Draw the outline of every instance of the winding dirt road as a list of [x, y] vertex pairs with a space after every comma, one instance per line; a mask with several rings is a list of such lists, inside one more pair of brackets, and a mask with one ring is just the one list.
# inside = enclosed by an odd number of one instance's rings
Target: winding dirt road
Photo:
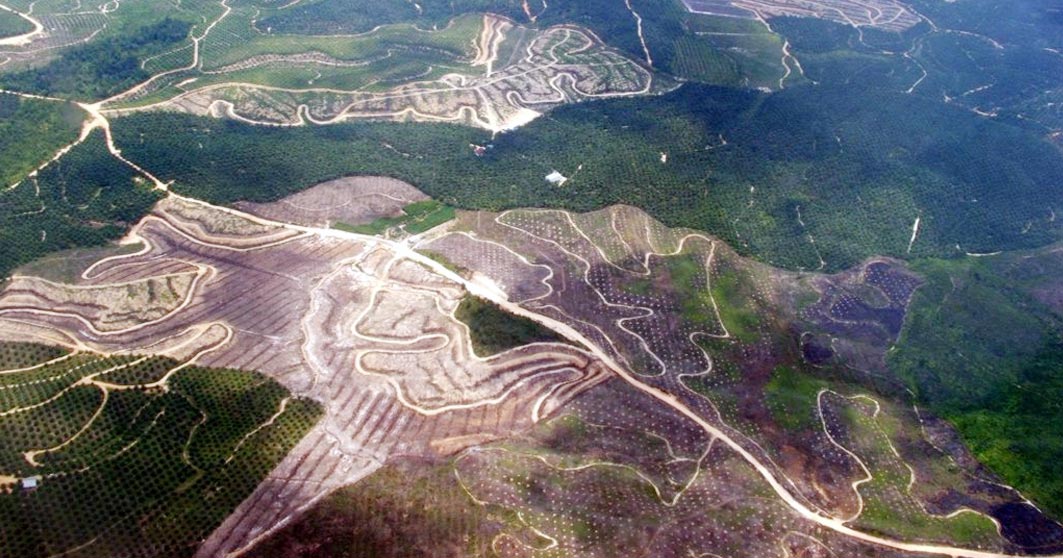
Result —
[[[400, 242], [332, 229], [325, 229], [288, 224], [260, 218], [234, 209], [215, 206], [203, 201], [177, 196], [186, 201], [238, 216], [261, 224], [288, 228], [296, 231], [328, 237], [354, 239], [364, 242], [375, 242], [389, 247], [401, 258], [409, 259], [429, 268], [434, 272], [462, 285], [472, 294], [491, 301], [510, 313], [530, 319], [581, 345], [603, 363], [619, 377], [636, 389], [656, 399], [697, 424], [708, 434], [720, 440], [747, 461], [789, 507], [803, 518], [835, 532], [867, 543], [903, 551], [959, 558], [1009, 558], [1015, 555], [967, 549], [943, 545], [911, 543], [869, 534], [848, 526], [845, 520], [827, 516], [811, 509], [792, 494], [768, 467], [729, 435], [704, 419], [674, 395], [646, 383], [620, 365], [608, 354], [575, 329], [567, 324], [529, 310], [512, 302], [491, 282], [480, 277], [468, 279], [452, 271], [439, 262], [417, 252], [406, 242]], [[1044, 558], [1063, 558], [1062, 554]]]
[[[150, 180], [159, 189], [188, 203], [196, 204], [262, 224], [319, 236], [354, 240], [388, 247], [401, 259], [407, 259], [425, 266], [437, 274], [465, 287], [470, 293], [493, 302], [510, 313], [530, 319], [579, 344], [632, 387], [654, 398], [695, 423], [711, 436], [724, 443], [750, 464], [784, 502], [798, 515], [822, 527], [856, 540], [901, 551], [959, 558], [1008, 558], [1012, 555], [940, 545], [912, 543], [878, 536], [857, 530], [847, 525], [845, 520], [828, 516], [811, 509], [791, 493], [773, 471], [731, 436], [704, 419], [676, 396], [647, 383], [615, 361], [613, 357], [570, 325], [530, 310], [509, 300], [507, 296], [487, 278], [479, 276], [468, 279], [450, 270], [440, 263], [414, 250], [410, 243], [395, 241], [338, 230], [303, 226], [269, 220], [230, 208], [215, 206], [203, 201], [181, 197], [168, 191], [167, 184], [149, 172], [123, 157], [113, 140], [108, 120], [101, 112], [101, 103], [90, 104], [78, 103], [91, 117], [82, 130], [80, 141], [98, 127], [104, 133], [108, 150], [117, 158]], [[34, 23], [36, 30], [29, 34], [0, 40], [0, 44], [17, 44], [11, 41], [29, 41], [44, 30], [38, 21], [0, 4], [0, 9], [17, 14]], [[1062, 553], [1046, 558], [1063, 558]]]
[[0, 10], [8, 12], [22, 18], [34, 26], [34, 30], [30, 32], [15, 36], [0, 39], [0, 46], [22, 46], [29, 43], [44, 32], [44, 26], [39, 20], [27, 14], [17, 11], [0, 3]]

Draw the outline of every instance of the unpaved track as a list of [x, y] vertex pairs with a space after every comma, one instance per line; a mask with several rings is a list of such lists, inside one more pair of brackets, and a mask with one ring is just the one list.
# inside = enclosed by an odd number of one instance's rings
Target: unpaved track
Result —
[[[339, 230], [314, 228], [269, 221], [232, 209], [214, 206], [198, 200], [181, 198], [192, 203], [196, 203], [246, 218], [259, 223], [288, 228], [325, 237], [354, 238], [364, 242], [377, 242], [390, 248], [400, 257], [415, 261], [444, 277], [462, 285], [472, 294], [491, 301], [510, 313], [530, 319], [545, 326], [584, 347], [620, 378], [636, 389], [663, 403], [701, 427], [706, 433], [724, 443], [750, 464], [788, 506], [805, 519], [825, 528], [860, 541], [898, 550], [958, 558], [1006, 558], [1013, 555], [967, 549], [943, 545], [911, 543], [866, 533], [848, 526], [844, 520], [827, 516], [811, 509], [791, 493], [776, 476], [774, 472], [731, 436], [703, 418], [674, 395], [645, 382], [618, 364], [613, 357], [569, 325], [527, 309], [511, 302], [493, 285], [479, 278], [467, 279], [445, 267], [440, 263], [415, 251], [406, 243], [366, 236]], [[1062, 553], [1045, 558], [1063, 558]]]
[[[827, 516], [811, 509], [788, 490], [772, 470], [731, 436], [703, 418], [675, 395], [647, 383], [617, 363], [613, 357], [571, 326], [513, 303], [489, 280], [479, 277], [468, 279], [450, 270], [440, 263], [417, 252], [409, 244], [339, 230], [310, 227], [275, 222], [229, 208], [219, 207], [197, 200], [181, 197], [171, 193], [169, 195], [225, 213], [236, 215], [255, 223], [285, 228], [326, 238], [352, 239], [367, 243], [375, 243], [390, 248], [398, 258], [411, 260], [424, 266], [441, 276], [464, 286], [470, 293], [493, 302], [510, 313], [530, 319], [581, 345], [626, 383], [666, 405], [702, 428], [706, 433], [724, 443], [751, 465], [785, 503], [800, 516], [811, 522], [845, 536], [871, 544], [903, 551], [959, 558], [1007, 558], [1007, 554], [966, 549], [943, 545], [910, 543], [862, 532], [847, 525], [844, 520]], [[116, 157], [152, 181], [156, 188], [168, 192], [168, 186], [149, 172], [123, 157], [114, 143], [108, 120], [100, 111], [100, 103], [90, 104], [78, 103], [92, 118], [83, 128], [82, 137], [99, 127], [105, 135], [109, 151]], [[1047, 558], [1063, 558], [1062, 553]]]

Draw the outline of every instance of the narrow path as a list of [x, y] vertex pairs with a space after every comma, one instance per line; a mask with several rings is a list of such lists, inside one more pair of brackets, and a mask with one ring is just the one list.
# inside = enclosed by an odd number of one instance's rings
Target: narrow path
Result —
[[916, 241], [921, 221], [921, 216], [917, 216], [913, 223], [911, 236], [907, 248], [907, 253], [910, 254], [915, 241]]
[[631, 4], [631, 0], [625, 0], [625, 3], [628, 10], [632, 15], [636, 21], [636, 26], [637, 32], [645, 58], [647, 65], [652, 68], [653, 66], [653, 61], [650, 52], [643, 34], [642, 18], [633, 8]]
[[[803, 518], [829, 530], [862, 542], [903, 551], [961, 558], [1007, 558], [1013, 555], [941, 545], [910, 543], [862, 532], [846, 525], [844, 520], [827, 516], [811, 509], [792, 494], [768, 467], [736, 440], [703, 418], [675, 395], [647, 383], [620, 365], [607, 353], [570, 325], [532, 311], [512, 302], [489, 280], [479, 277], [467, 279], [436, 261], [415, 251], [410, 244], [340, 230], [309, 227], [272, 221], [229, 208], [215, 206], [206, 202], [177, 195], [169, 191], [167, 184], [121, 155], [121, 150], [115, 146], [108, 121], [100, 112], [102, 103], [89, 104], [77, 103], [93, 118], [83, 127], [82, 136], [99, 127], [105, 135], [108, 150], [117, 158], [150, 180], [156, 188], [188, 203], [196, 204], [243, 218], [256, 223], [327, 237], [358, 240], [367, 243], [373, 243], [390, 248], [399, 259], [407, 259], [422, 265], [439, 275], [464, 286], [468, 292], [492, 302], [510, 313], [530, 319], [581, 345], [621, 379], [632, 387], [659, 401], [701, 427], [706, 433], [724, 443], [751, 465], [785, 504]], [[1046, 558], [1063, 558], [1063, 554], [1057, 554]]]
[[[511, 302], [492, 284], [478, 277], [467, 279], [436, 261], [415, 251], [406, 243], [332, 229], [322, 229], [272, 221], [229, 208], [214, 206], [206, 202], [189, 198], [179, 198], [185, 201], [241, 217], [260, 224], [283, 227], [327, 237], [353, 239], [389, 247], [401, 258], [409, 259], [428, 268], [437, 274], [464, 286], [471, 294], [489, 300], [508, 312], [534, 321], [577, 343], [598, 359], [624, 382], [664, 404], [701, 427], [706, 433], [725, 444], [752, 466], [785, 504], [801, 517], [822, 527], [859, 541], [896, 550], [957, 558], [1010, 558], [1017, 555], [968, 549], [944, 545], [911, 543], [866, 533], [846, 525], [845, 520], [828, 516], [813, 510], [794, 496], [767, 466], [731, 436], [703, 418], [676, 396], [641, 380], [616, 362], [611, 356], [569, 325], [527, 309]], [[1044, 558], [1063, 558], [1062, 553]]]

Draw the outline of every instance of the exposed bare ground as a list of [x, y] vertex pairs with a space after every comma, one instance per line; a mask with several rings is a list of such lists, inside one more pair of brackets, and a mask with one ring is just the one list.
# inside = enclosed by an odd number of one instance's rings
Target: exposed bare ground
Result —
[[[455, 60], [455, 65], [484, 70], [480, 73], [458, 70], [428, 81], [413, 81], [382, 92], [311, 87], [291, 89], [253, 83], [225, 82], [197, 87], [192, 79], [186, 80], [188, 91], [161, 102], [134, 109], [114, 109], [115, 115], [144, 110], [176, 110], [269, 125], [325, 124], [360, 119], [377, 119], [458, 122], [495, 131], [511, 129], [534, 119], [542, 111], [561, 104], [594, 98], [648, 94], [653, 84], [652, 73], [606, 46], [590, 33], [575, 26], [556, 26], [540, 31], [519, 28], [512, 58], [499, 60], [499, 49], [514, 24], [496, 16], [487, 15], [472, 60]], [[212, 72], [224, 74], [250, 67], [266, 68], [291, 64], [290, 56], [259, 56]], [[329, 64], [360, 64], [368, 61], [328, 59]]]
[[[696, 232], [667, 229], [635, 208], [617, 207], [582, 215], [550, 210], [519, 210], [496, 214], [464, 214], [451, 232], [425, 241], [420, 247], [441, 254], [471, 274], [499, 277], [491, 284], [532, 312], [570, 325], [632, 374], [629, 382], [643, 385], [661, 401], [670, 402], [708, 430], [731, 438], [734, 451], [747, 452], [803, 505], [838, 524], [863, 525], [864, 484], [876, 479], [896, 477], [897, 469], [913, 479], [921, 471], [920, 485], [885, 489], [873, 483], [875, 497], [900, 513], [914, 513], [931, 526], [977, 509], [985, 514], [1000, 501], [1023, 501], [1012, 489], [999, 490], [973, 477], [941, 475], [941, 464], [948, 460], [919, 437], [878, 438], [865, 431], [860, 443], [878, 444], [853, 451], [835, 435], [858, 427], [836, 420], [803, 443], [780, 431], [738, 392], [738, 409], [725, 404], [733, 371], [717, 371], [711, 350], [741, 350], [738, 374], [750, 374], [754, 393], [763, 394], [763, 384], [757, 384], [758, 361], [772, 362], [773, 346], [739, 340], [750, 335], [749, 326], [734, 321], [734, 307], [722, 313], [719, 305], [736, 303], [716, 300], [712, 284], [738, 276], [744, 303], [765, 311], [756, 318], [759, 324], [784, 319], [844, 342], [826, 345], [831, 356], [873, 374], [882, 372], [884, 354], [897, 336], [907, 302], [920, 281], [893, 261], [871, 261], [857, 269], [834, 276], [785, 273], [737, 257], [725, 244]], [[974, 493], [958, 509], [929, 501], [934, 490]], [[907, 421], [897, 432], [918, 432], [920, 416], [902, 408], [891, 408], [892, 420]], [[793, 285], [803, 285], [816, 302], [794, 315]], [[720, 386], [715, 398], [691, 389], [694, 384]], [[949, 537], [927, 531], [921, 541], [947, 542]], [[692, 278], [675, 274], [678, 263], [698, 271]], [[874, 467], [863, 464], [873, 451], [883, 455]], [[855, 401], [879, 402], [859, 394]], [[522, 277], [513, 277], [513, 269], [523, 269]]]
[[[466, 327], [452, 316], [464, 293], [463, 287], [410, 260], [384, 243], [301, 233], [170, 196], [134, 229], [127, 241], [144, 244], [138, 253], [107, 258], [88, 267], [74, 286], [25, 277], [17, 278], [0, 296], [0, 336], [17, 340], [33, 339], [103, 352], [188, 354], [187, 345], [203, 338], [212, 346], [197, 359], [201, 365], [259, 370], [273, 377], [296, 393], [322, 401], [326, 417], [204, 545], [199, 555], [214, 556], [243, 548], [333, 489], [355, 481], [381, 465], [391, 454], [449, 454], [469, 446], [519, 431], [555, 411], [568, 398], [603, 378], [603, 371], [593, 356], [565, 344], [528, 345], [484, 360], [473, 355]], [[383, 181], [376, 183], [378, 193], [399, 199], [411, 192]], [[217, 326], [229, 332], [223, 340], [202, 335]]]
[[[465, 214], [455, 226], [400, 242], [273, 221], [171, 195], [125, 239], [144, 247], [136, 253], [107, 257], [86, 268], [74, 286], [19, 279], [19, 292], [0, 296], [0, 331], [5, 339], [46, 341], [86, 350], [178, 353], [195, 343], [198, 362], [207, 366], [255, 369], [272, 376], [295, 392], [323, 402], [326, 417], [200, 548], [200, 557], [239, 553], [286, 524], [331, 490], [364, 477], [394, 455], [447, 455], [518, 433], [557, 413], [567, 401], [613, 374], [630, 394], [683, 426], [659, 428], [646, 418], [640, 435], [657, 440], [670, 460], [660, 465], [629, 463], [619, 453], [586, 463], [565, 463], [540, 454], [513, 457], [567, 477], [584, 471], [613, 470], [647, 482], [656, 504], [666, 509], [697, 504], [709, 496], [700, 489], [690, 492], [707, 473], [716, 489], [729, 489], [727, 478], [750, 488], [747, 498], [763, 499], [760, 516], [795, 526], [770, 544], [800, 547], [805, 542], [842, 551], [856, 545], [977, 558], [1003, 556], [999, 550], [961, 550], [933, 537], [905, 541], [860, 531], [863, 478], [880, 474], [865, 456], [881, 447], [861, 448], [844, 441], [841, 428], [856, 427], [824, 421], [824, 433], [849, 460], [837, 473], [838, 485], [823, 487], [777, 463], [778, 456], [734, 422], [739, 418], [690, 386], [689, 379], [712, 378], [714, 361], [703, 341], [725, 343], [745, 337], [750, 326], [735, 320], [713, 293], [723, 265], [735, 265], [736, 256], [717, 240], [693, 231], [670, 230], [633, 207], [618, 207], [582, 215], [558, 211], [524, 210], [498, 214]], [[467, 331], [452, 315], [466, 290], [550, 327], [584, 348], [550, 343], [529, 345], [485, 359], [473, 355]], [[103, 319], [116, 288], [142, 287], [183, 274], [200, 278], [174, 290], [179, 301], [160, 316], [129, 316], [117, 322]], [[470, 477], [493, 452], [475, 450], [461, 457], [458, 478], [475, 502], [490, 502], [499, 496], [488, 488], [496, 466]], [[860, 272], [890, 299], [905, 299], [911, 287], [878, 269]], [[524, 519], [542, 543], [560, 549], [574, 543], [549, 524]], [[832, 320], [864, 319], [837, 297], [825, 308]], [[466, 270], [464, 277], [414, 252], [412, 246], [438, 253]], [[774, 293], [766, 283], [749, 292], [764, 304]], [[594, 428], [610, 428], [608, 417], [585, 415]], [[881, 463], [905, 466], [896, 450]], [[829, 453], [816, 467], [835, 467]], [[500, 501], [519, 510], [530, 502]]]
[[858, 27], [873, 27], [891, 31], [903, 31], [923, 21], [921, 17], [903, 4], [894, 0], [684, 0], [684, 3], [691, 12], [735, 17], [764, 18], [789, 16], [821, 18]]
[[312, 227], [329, 227], [339, 222], [355, 225], [368, 223], [378, 218], [398, 216], [405, 205], [428, 199], [423, 193], [402, 181], [384, 177], [348, 177], [323, 183], [275, 202], [263, 203], [237, 202], [236, 207], [261, 217]]

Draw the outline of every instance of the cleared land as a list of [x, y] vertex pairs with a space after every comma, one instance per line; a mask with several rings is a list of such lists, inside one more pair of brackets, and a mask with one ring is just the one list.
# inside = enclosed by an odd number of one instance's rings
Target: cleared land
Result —
[[[567, 344], [541, 343], [515, 348], [485, 359], [473, 354], [468, 331], [453, 315], [465, 295], [462, 286], [436, 274], [404, 246], [338, 231], [286, 226], [170, 196], [126, 238], [141, 247], [134, 253], [106, 257], [84, 269], [73, 284], [60, 284], [27, 276], [15, 276], [0, 297], [0, 314], [5, 338], [43, 342], [84, 350], [156, 353], [201, 347], [198, 363], [208, 366], [259, 370], [296, 394], [322, 403], [325, 416], [200, 549], [200, 556], [213, 556], [250, 545], [332, 490], [356, 481], [381, 466], [393, 454], [449, 455], [471, 445], [517, 432], [551, 413], [575, 393], [601, 380], [603, 371], [594, 357]], [[322, 202], [334, 194], [332, 185], [322, 188]]]
[[[766, 319], [787, 296], [808, 301], [793, 325], [857, 341], [850, 347], [829, 347], [827, 358], [854, 362], [853, 354], [881, 358], [918, 281], [894, 263], [881, 260], [842, 275], [787, 274], [741, 259], [715, 239], [693, 231], [670, 230], [636, 209], [622, 206], [587, 214], [539, 210], [463, 214], [453, 223], [395, 241], [323, 228], [286, 224], [170, 195], [125, 239], [139, 250], [105, 257], [83, 269], [71, 284], [16, 275], [0, 297], [4, 337], [103, 352], [118, 348], [144, 353], [193, 352], [203, 366], [254, 369], [272, 377], [294, 394], [321, 402], [325, 416], [197, 551], [203, 558], [252, 547], [292, 522], [332, 491], [365, 478], [398, 455], [453, 460], [456, 481], [473, 502], [508, 518], [491, 545], [526, 545], [566, 556], [589, 544], [603, 555], [630, 543], [629, 520], [644, 524], [654, 552], [680, 556], [697, 549], [752, 556], [777, 546], [813, 544], [847, 555], [889, 556], [883, 548], [949, 553], [952, 544], [995, 550], [1015, 549], [984, 515], [1022, 496], [988, 481], [972, 486], [970, 473], [935, 450], [920, 449], [919, 417], [835, 379], [815, 387], [812, 399], [786, 401], [814, 417], [803, 441], [779, 446], [776, 418], [746, 414], [745, 400], [763, 378], [750, 368], [752, 385], [729, 368], [744, 358], [773, 363], [775, 321]], [[579, 346], [549, 342], [518, 346], [487, 358], [475, 356], [469, 331], [455, 316], [468, 291], [558, 332]], [[338, 188], [348, 187], [351, 200], [373, 200], [386, 193], [398, 205], [413, 197], [407, 186], [388, 190], [388, 181], [365, 179], [304, 191], [298, 206], [275, 204], [249, 207], [264, 212], [284, 211], [327, 224], [336, 217], [306, 210], [336, 201]], [[505, 446], [467, 449], [522, 434], [538, 423], [549, 425], [557, 440], [574, 439], [570, 448]], [[737, 501], [750, 502], [695, 530], [680, 528], [696, 509]], [[726, 531], [731, 541], [761, 541], [747, 553], [728, 544], [713, 546]], [[337, 213], [377, 220], [376, 212], [337, 204]], [[612, 370], [623, 379], [596, 389]], [[556, 422], [570, 410], [577, 409], [576, 422]], [[626, 443], [652, 449], [641, 453], [622, 448]], [[144, 302], [124, 307], [121, 296]], [[808, 355], [823, 357], [824, 349], [809, 348]]]
[[[192, 67], [162, 75], [111, 101], [120, 105], [135, 105], [137, 110], [175, 110], [268, 125], [326, 124], [364, 118], [400, 120], [458, 122], [496, 131], [520, 126], [550, 107], [586, 99], [650, 93], [653, 80], [650, 72], [604, 45], [585, 30], [569, 25], [538, 30], [522, 27], [495, 15], [459, 17], [440, 31], [426, 31], [404, 24], [381, 27], [339, 43], [332, 38], [307, 40], [253, 33], [243, 41], [220, 44], [212, 37], [204, 40], [202, 59], [193, 60]], [[224, 30], [246, 15], [237, 10], [220, 22]], [[116, 114], [125, 114], [135, 109], [118, 109]]]
[[[121, 251], [38, 268], [49, 277], [16, 274], [0, 296], [3, 336], [107, 356], [121, 349], [261, 370], [294, 392], [322, 402], [326, 417], [198, 550], [203, 557], [251, 548], [343, 484], [355, 482], [402, 455], [448, 464], [454, 482], [439, 497], [464, 496], [487, 521], [462, 539], [498, 554], [616, 555], [634, 547], [650, 555], [891, 555], [909, 553], [983, 557], [1060, 547], [1063, 530], [967, 455], [948, 426], [912, 406], [884, 360], [897, 338], [920, 280], [895, 261], [878, 258], [836, 275], [786, 273], [740, 259], [718, 240], [695, 231], [671, 230], [629, 206], [585, 214], [537, 210], [455, 215], [454, 209], [385, 180], [334, 183], [295, 201], [243, 206], [257, 217], [171, 195], [136, 227]], [[81, 108], [94, 118], [77, 141], [119, 167], [102, 172], [68, 200], [67, 178], [102, 161], [78, 149], [60, 160], [81, 164], [10, 190], [12, 226], [66, 206], [102, 210], [103, 222], [79, 216], [85, 233], [107, 226], [89, 242], [117, 236], [116, 217], [132, 223], [168, 185], [122, 157], [100, 109], [164, 108], [169, 99], [216, 88], [231, 96], [189, 108], [261, 124], [327, 123], [352, 118], [451, 120], [497, 131], [528, 121], [542, 107], [593, 97], [638, 95], [654, 90], [646, 69], [600, 44], [592, 33], [565, 25], [532, 30], [502, 18], [458, 17], [441, 29], [391, 24], [339, 42], [278, 36], [256, 24], [256, 6], [223, 2], [193, 5], [193, 22], [158, 21], [127, 40], [113, 37], [53, 59], [39, 79], [11, 78], [44, 93], [114, 97]], [[178, 364], [148, 360], [86, 373], [54, 397], [11, 408], [16, 416], [77, 396], [54, 438], [10, 450], [8, 482], [81, 444], [120, 393], [167, 387], [181, 377]], [[614, 146], [617, 137], [668, 136], [670, 149], [643, 149], [635, 167], [658, 170], [683, 164], [701, 199], [719, 203], [700, 181], [720, 167], [681, 157], [741, 144], [734, 129], [691, 128], [686, 102], [681, 117], [666, 121], [651, 112], [633, 130], [630, 114], [601, 127], [602, 145]], [[1023, 246], [1044, 244], [1056, 232], [1054, 202], [1040, 203], [1041, 175], [1026, 196], [987, 159], [939, 171], [980, 186], [1009, 183], [1004, 208], [1028, 216], [1009, 232]], [[871, 209], [896, 221], [887, 229], [893, 251], [954, 246], [934, 231], [934, 204], [871, 197]], [[814, 198], [836, 198], [825, 196], [778, 198], [772, 210], [797, 224], [781, 232], [802, 245], [799, 268], [836, 269], [867, 252], [827, 253], [825, 237], [805, 226]], [[479, 358], [473, 349], [486, 333], [460, 314], [470, 292], [498, 306], [491, 326], [549, 328], [574, 345], [517, 334]], [[763, 250], [747, 233], [773, 220], [761, 206], [762, 183], [736, 189], [743, 207], [716, 224], [753, 254]], [[775, 138], [789, 159], [797, 143], [841, 153], [864, 146], [891, 159], [902, 153], [831, 125], [800, 141]], [[457, 177], [507, 151], [529, 160], [523, 136], [461, 143]], [[636, 38], [635, 56], [654, 66], [653, 16], [636, 0], [620, 11]], [[846, 14], [841, 4], [815, 4], [824, 20], [836, 11], [863, 44], [865, 26], [894, 31], [904, 13]], [[567, 191], [592, 207], [575, 179], [595, 145], [586, 133], [568, 133], [584, 150], [566, 150]], [[607, 164], [641, 196], [660, 191], [675, 208], [672, 192], [632, 178], [637, 168]], [[783, 40], [779, 90], [805, 71]], [[785, 130], [818, 113], [794, 104], [772, 116]], [[1001, 242], [1002, 227], [975, 227], [989, 239], [944, 226], [965, 243]], [[425, 157], [410, 147], [369, 137], [373, 147], [404, 159]], [[819, 182], [809, 169], [846, 177], [816, 156], [796, 170], [803, 181]], [[242, 187], [263, 188], [246, 175], [268, 169], [229, 160]], [[270, 417], [250, 423], [269, 429], [294, 400], [273, 398]], [[696, 45], [686, 45], [688, 70], [712, 77], [718, 69], [701, 65]], [[113, 80], [106, 64], [79, 64], [80, 57], [104, 58], [125, 48]], [[757, 111], [805, 96], [747, 97]], [[548, 158], [527, 169], [535, 183], [559, 165]], [[863, 108], [868, 97], [857, 89], [833, 90]], [[762, 35], [744, 39], [766, 52], [779, 38]], [[717, 120], [727, 115], [712, 95], [704, 112]], [[994, 113], [974, 107], [976, 133]], [[110, 25], [119, 2], [96, 7]], [[210, 167], [188, 140], [180, 152]], [[163, 513], [129, 525], [165, 526]], [[846, 113], [845, 103], [815, 99], [834, 113]], [[533, 23], [549, 6], [521, 7]], [[159, 133], [127, 137], [130, 151]], [[291, 191], [303, 186], [280, 174], [272, 178]], [[971, 36], [987, 50], [1004, 50], [990, 38]], [[1023, 167], [1038, 167], [1034, 149], [1025, 149]], [[1010, 149], [984, 150], [1016, 165]], [[40, 243], [70, 226], [40, 229]], [[925, 71], [906, 91], [934, 81]], [[893, 133], [926, 145], [922, 133]], [[128, 539], [105, 537], [120, 553]], [[68, 82], [64, 68], [88, 68]], [[819, 221], [833, 234], [839, 216]], [[939, 144], [925, 155], [942, 164]], [[920, 173], [902, 178], [935, 186]], [[466, 89], [486, 98], [464, 103]], [[965, 187], [952, 203], [969, 204]], [[1051, 370], [1051, 353], [1036, 363]], [[753, 13], [766, 27], [771, 13]], [[685, 212], [707, 207], [683, 202]]]
[[[928, 542], [964, 541], [967, 545], [1005, 548], [994, 522], [1009, 522], [1005, 504], [1022, 502], [1021, 496], [966, 459], [964, 468], [922, 435], [921, 425], [930, 420], [914, 409], [890, 402], [907, 394], [887, 376], [885, 353], [897, 338], [907, 305], [920, 280], [895, 262], [879, 259], [834, 276], [786, 273], [744, 260], [716, 240], [693, 231], [669, 230], [632, 207], [616, 207], [585, 215], [545, 210], [519, 210], [496, 214], [465, 214], [448, 234], [426, 241], [422, 248], [441, 255], [470, 276], [498, 277], [495, 285], [523, 307], [571, 326], [638, 378], [637, 382], [663, 392], [730, 436], [817, 511], [861, 530]], [[497, 270], [528, 269], [519, 278]], [[777, 367], [796, 364], [802, 371], [786, 373]], [[571, 500], [561, 508], [580, 507]]]
[[379, 219], [396, 218], [402, 214], [402, 208], [412, 203], [430, 199], [417, 189], [402, 181], [381, 177], [349, 177], [318, 184], [312, 188], [271, 203], [237, 202], [234, 207], [268, 219], [312, 227], [330, 228], [339, 223], [356, 224], [369, 224]]
[[811, 17], [825, 19], [858, 27], [869, 27], [896, 32], [903, 31], [918, 24], [923, 18], [902, 3], [891, 0], [748, 0], [682, 0], [691, 12], [724, 16], [753, 18], [763, 20], [774, 17]]

